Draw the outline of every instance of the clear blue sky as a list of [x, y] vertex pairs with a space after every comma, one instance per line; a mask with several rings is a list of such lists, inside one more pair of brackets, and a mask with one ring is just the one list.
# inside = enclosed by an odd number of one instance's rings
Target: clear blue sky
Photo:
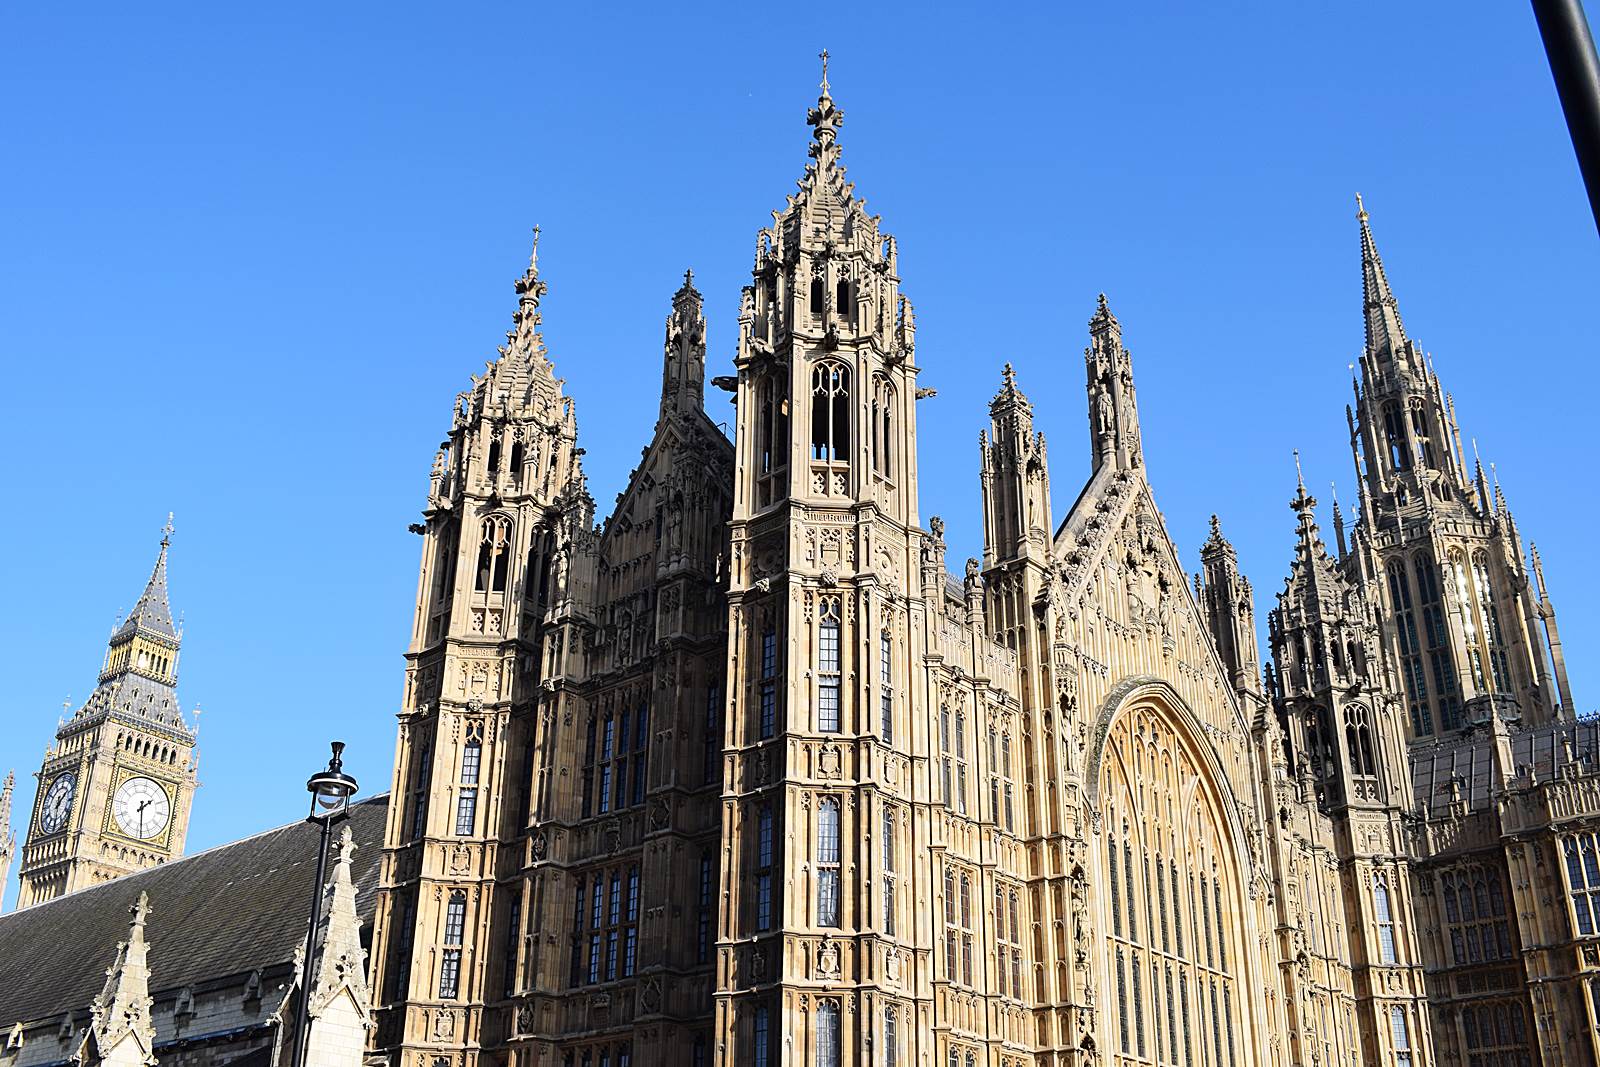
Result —
[[9, 673], [0, 766], [19, 770], [19, 835], [63, 700], [88, 696], [112, 622], [139, 594], [167, 511], [177, 512], [170, 588], [187, 621], [180, 694], [206, 709], [191, 852], [296, 817], [330, 734], [350, 742], [349, 765], [370, 792], [387, 787], [420, 542], [410, 534], [452, 400], [507, 330], [533, 224], [543, 225], [547, 343], [578, 407], [587, 468], [603, 512], [647, 441], [656, 401], [662, 322], [686, 266], [708, 297], [713, 374], [728, 368], [756, 233], [802, 172], [820, 47], [831, 49], [846, 166], [900, 245], [905, 290], [917, 304], [923, 382], [941, 393], [920, 406], [923, 513], [947, 518], [954, 562], [980, 550], [976, 440], [1003, 361], [1012, 360], [1050, 438], [1058, 521], [1088, 470], [1081, 357], [1096, 292], [1107, 291], [1135, 356], [1149, 469], [1167, 520], [1191, 569], [1213, 510], [1238, 546], [1264, 618], [1292, 555], [1293, 447], [1326, 508], [1329, 479], [1354, 497], [1342, 410], [1362, 331], [1354, 192], [1364, 193], [1408, 329], [1425, 344], [1553, 579], [1579, 705], [1600, 704], [1590, 651], [1600, 640], [1593, 421], [1600, 248], [1530, 11], [1515, 3], [1058, 5], [999, 18], [1002, 8], [856, 7], [795, 33], [789, 18], [744, 3], [714, 11], [652, 5], [584, 17], [581, 5], [325, 5], [12, 7], [0, 36], [6, 235], [0, 243], [0, 324], [10, 517], [0, 530], [6, 604], [0, 627]]

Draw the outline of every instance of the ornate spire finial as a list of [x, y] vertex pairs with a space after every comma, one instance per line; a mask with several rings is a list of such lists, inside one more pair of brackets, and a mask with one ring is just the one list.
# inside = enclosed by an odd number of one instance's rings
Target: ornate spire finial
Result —
[[1357, 191], [1355, 195], [1358, 210], [1357, 216], [1360, 221], [1366, 221], [1368, 217], [1365, 210], [1361, 194]]
[[822, 74], [820, 86], [824, 96], [828, 95], [830, 88], [828, 77], [828, 61], [831, 55], [825, 47], [819, 54], [819, 59], [821, 60]]
[[1299, 489], [1303, 493], [1305, 489], [1300, 453], [1296, 447], [1293, 453], [1297, 474], [1297, 478]]
[[1008, 361], [1003, 366], [1003, 385], [1014, 388], [1016, 383], [1013, 365]]
[[537, 275], [538, 269], [537, 259], [538, 255], [538, 246], [541, 233], [541, 229], [539, 225], [535, 224], [532, 231], [533, 236], [528, 273], [531, 275]]
[[834, 167], [838, 160], [837, 132], [843, 117], [843, 111], [833, 103], [827, 72], [828, 51], [824, 49], [819, 55], [823, 66], [823, 76], [820, 84], [821, 92], [816, 106], [809, 110], [807, 117], [808, 124], [814, 127], [813, 142], [809, 149], [809, 154], [818, 160], [819, 169], [828, 169]]
[[171, 536], [175, 528], [173, 523], [174, 513], [169, 511], [166, 523], [162, 530], [163, 536], [161, 542], [163, 548], [167, 547], [170, 543]]

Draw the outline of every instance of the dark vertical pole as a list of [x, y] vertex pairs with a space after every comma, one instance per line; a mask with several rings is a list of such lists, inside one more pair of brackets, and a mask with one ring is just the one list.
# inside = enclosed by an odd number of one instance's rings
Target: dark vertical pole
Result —
[[1589, 198], [1596, 225], [1600, 229], [1600, 62], [1580, 0], [1531, 0]]
[[317, 929], [320, 919], [320, 909], [326, 875], [326, 862], [332, 819], [324, 817], [318, 820], [321, 825], [317, 863], [310, 913], [310, 923], [305, 946], [300, 985], [299, 1008], [299, 1027], [294, 1038], [292, 1067], [303, 1067], [309, 1036], [309, 1001], [310, 987], [313, 977], [313, 959]]

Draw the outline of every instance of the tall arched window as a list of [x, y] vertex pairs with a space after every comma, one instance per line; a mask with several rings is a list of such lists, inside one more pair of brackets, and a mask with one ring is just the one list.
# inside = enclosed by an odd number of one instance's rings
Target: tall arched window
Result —
[[849, 278], [841, 275], [836, 285], [835, 304], [836, 314], [842, 319], [847, 319], [853, 318], [854, 307], [851, 298], [851, 284]]
[[821, 267], [817, 266], [814, 270], [809, 293], [809, 310], [811, 315], [818, 316], [823, 315], [825, 308], [825, 284]]
[[1391, 606], [1395, 616], [1395, 623], [1409, 712], [1415, 733], [1419, 736], [1429, 735], [1434, 731], [1427, 703], [1427, 686], [1422, 661], [1422, 649], [1417, 630], [1410, 587], [1401, 561], [1391, 561], [1386, 569]]
[[491, 482], [495, 480], [500, 471], [502, 449], [501, 444], [501, 437], [499, 431], [495, 431], [492, 435], [486, 462], [486, 470], [488, 477]]
[[823, 360], [813, 368], [812, 411], [812, 460], [844, 464], [849, 463], [850, 388], [850, 371], [844, 364], [831, 360]]
[[874, 473], [885, 479], [893, 479], [893, 449], [894, 393], [893, 387], [885, 377], [878, 375], [873, 378], [871, 405], [871, 438], [872, 466]]
[[770, 1014], [768, 1008], [764, 1003], [755, 1007], [752, 1029], [752, 1046], [754, 1067], [770, 1067]]
[[1383, 421], [1385, 448], [1392, 470], [1403, 471], [1410, 469], [1411, 459], [1406, 442], [1405, 428], [1399, 404], [1393, 400], [1383, 406]]
[[756, 443], [757, 455], [757, 507], [765, 507], [783, 496], [781, 474], [787, 467], [789, 443], [789, 407], [785, 377], [773, 371], [761, 379], [756, 389], [757, 405]]
[[1511, 687], [1505, 640], [1494, 589], [1489, 576], [1488, 555], [1480, 550], [1472, 556], [1473, 577], [1488, 639], [1490, 664], [1496, 691], [1508, 691]]
[[1460, 727], [1462, 709], [1436, 565], [1426, 553], [1419, 553], [1414, 559], [1418, 591], [1422, 607], [1423, 628], [1434, 689], [1437, 697], [1441, 729], [1452, 730]]
[[[1166, 708], [1156, 705], [1132, 708], [1116, 718], [1106, 735], [1098, 784], [1107, 829], [1101, 863], [1109, 891], [1105, 967], [1116, 987], [1116, 1043], [1128, 1056], [1178, 1063], [1203, 1059], [1216, 1067], [1236, 1062], [1238, 1028], [1233, 1016], [1234, 965], [1245, 936], [1238, 924], [1245, 911], [1219, 788], [1194, 754], [1198, 749], [1175, 727]], [[1199, 787], [1185, 794], [1181, 783], [1196, 781]]]
[[1351, 704], [1344, 709], [1347, 749], [1349, 753], [1351, 775], [1358, 777], [1376, 777], [1376, 762], [1368, 711], [1363, 704]]
[[469, 724], [469, 739], [463, 748], [456, 814], [455, 833], [459, 836], [470, 836], [475, 832], [476, 816], [481, 768], [481, 723]]
[[505, 591], [509, 566], [511, 529], [509, 519], [495, 515], [484, 522], [475, 587], [479, 593], [491, 589], [496, 592]]
[[1424, 404], [1421, 398], [1412, 398], [1409, 403], [1413, 435], [1417, 442], [1422, 463], [1430, 469], [1439, 469], [1438, 456], [1430, 434]]
[[840, 802], [837, 797], [829, 796], [822, 799], [819, 805], [816, 848], [817, 866], [817, 922], [819, 926], [831, 927], [840, 926]]

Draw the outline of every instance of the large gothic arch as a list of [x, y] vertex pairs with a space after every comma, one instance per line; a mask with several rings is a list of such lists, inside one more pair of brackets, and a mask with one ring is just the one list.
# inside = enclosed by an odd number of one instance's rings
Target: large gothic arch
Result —
[[1102, 705], [1093, 736], [1086, 795], [1098, 832], [1092, 847], [1095, 876], [1103, 885], [1097, 901], [1099, 931], [1100, 1041], [1110, 1063], [1201, 1064], [1210, 1067], [1234, 1067], [1255, 1062], [1257, 964], [1250, 892], [1252, 859], [1233, 789], [1197, 717], [1170, 684], [1152, 676], [1137, 676], [1118, 685]]

